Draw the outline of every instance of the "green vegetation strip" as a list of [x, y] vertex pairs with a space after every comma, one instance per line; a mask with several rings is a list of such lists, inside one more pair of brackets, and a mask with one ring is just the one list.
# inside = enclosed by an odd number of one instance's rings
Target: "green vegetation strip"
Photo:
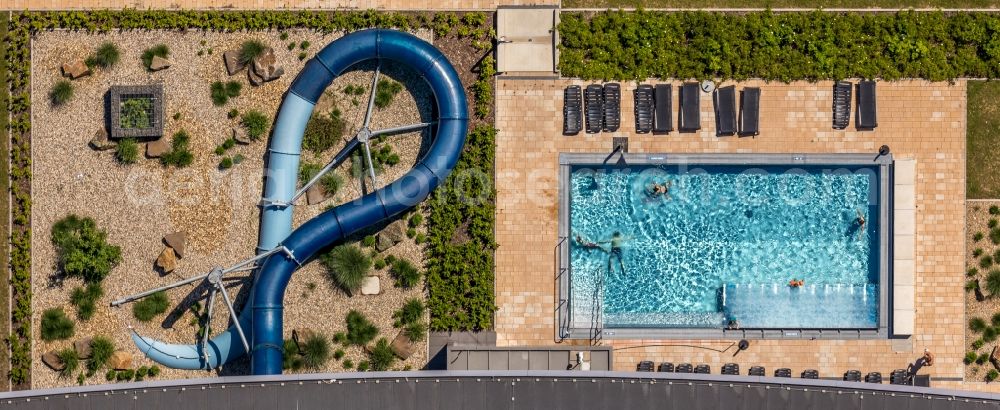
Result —
[[[11, 160], [10, 189], [13, 200], [11, 237], [12, 331], [7, 338], [11, 351], [9, 377], [18, 389], [30, 388], [31, 350], [30, 221], [30, 109], [29, 80], [31, 71], [29, 40], [31, 34], [44, 30], [65, 29], [90, 33], [123, 30], [206, 30], [231, 32], [303, 28], [321, 32], [350, 31], [376, 27], [388, 27], [406, 30], [421, 28], [430, 29], [440, 38], [454, 35], [469, 41], [476, 50], [484, 51], [490, 48], [495, 34], [486, 23], [488, 19], [485, 13], [414, 13], [354, 11], [144, 11], [126, 9], [119, 11], [101, 10], [95, 11], [32, 12], [14, 13], [6, 37], [10, 73], [7, 81], [12, 97], [9, 107], [12, 119], [10, 126]], [[465, 181], [461, 187], [454, 187], [455, 177], [449, 179], [451, 188], [442, 188], [434, 197], [440, 203], [430, 206], [432, 216], [427, 228], [438, 234], [426, 253], [433, 260], [448, 264], [429, 273], [432, 314], [455, 316], [433, 318], [437, 330], [487, 329], [491, 327], [494, 308], [493, 287], [493, 194], [492, 190], [493, 132], [491, 128], [480, 128], [475, 131], [459, 164], [462, 169], [478, 169], [487, 185]], [[475, 91], [474, 105], [481, 121], [488, 111], [485, 106], [492, 103], [492, 90], [483, 89], [488, 83], [481, 77]], [[467, 198], [456, 194], [469, 193], [469, 189], [488, 190], [485, 201], [480, 205], [447, 202]], [[90, 59], [96, 65], [114, 63], [119, 56], [105, 53], [104, 60]], [[466, 231], [468, 238], [455, 242], [451, 241], [451, 234]], [[461, 283], [461, 288], [449, 289], [455, 283]], [[184, 158], [178, 158], [178, 166], [183, 166]], [[109, 378], [122, 376], [109, 373]]]
[[427, 283], [429, 290], [428, 308], [431, 314], [430, 329], [435, 330], [482, 330], [491, 328], [495, 307], [494, 288], [494, 250], [495, 194], [492, 177], [495, 153], [495, 130], [484, 124], [473, 129], [468, 136], [464, 152], [450, 176], [434, 191], [427, 202], [429, 243], [426, 249], [427, 261]]
[[776, 14], [768, 11], [741, 14], [697, 12], [606, 11], [597, 13], [562, 13], [559, 28], [561, 40], [559, 68], [564, 76], [592, 79], [623, 80], [652, 78], [705, 79], [709, 78], [736, 79], [758, 78], [783, 81], [855, 78], [920, 78], [937, 81], [961, 77], [1000, 78], [1000, 14], [980, 13], [904, 12], [890, 14], [813, 12]]
[[1000, 86], [1000, 82], [968, 81], [967, 86], [967, 195], [968, 199], [991, 199], [1000, 198], [1000, 157], [995, 149], [1000, 143]]
[[[10, 136], [8, 132], [10, 112], [9, 104], [10, 98], [8, 79], [9, 75], [9, 65], [7, 57], [7, 44], [4, 40], [7, 36], [10, 13], [2, 13], [0, 20], [0, 154], [0, 193], [0, 215], [9, 215], [10, 204], [9, 171], [9, 146]], [[6, 334], [10, 328], [10, 270], [8, 262], [9, 246], [5, 243], [0, 249], [0, 330], [1, 334]], [[0, 350], [0, 374], [9, 374], [10, 354], [9, 345], [5, 344], [4, 348]], [[9, 238], [10, 234], [10, 227], [9, 222], [5, 217], [0, 223], [0, 237]], [[0, 391], [9, 390], [9, 381], [6, 377], [0, 380]]]

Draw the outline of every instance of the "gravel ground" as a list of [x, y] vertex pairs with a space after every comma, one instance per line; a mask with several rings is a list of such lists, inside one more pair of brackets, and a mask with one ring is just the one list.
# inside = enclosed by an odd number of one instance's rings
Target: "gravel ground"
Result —
[[[227, 265], [251, 256], [256, 245], [259, 213], [255, 204], [260, 197], [265, 141], [234, 148], [228, 155], [243, 154], [247, 159], [226, 172], [217, 169], [220, 158], [212, 153], [238, 121], [227, 119], [227, 111], [257, 109], [274, 118], [284, 92], [305, 63], [297, 58], [301, 50], [287, 51], [286, 44], [307, 39], [313, 45], [306, 50], [310, 55], [340, 35], [290, 30], [288, 40], [280, 40], [279, 33], [128, 32], [93, 35], [60, 31], [40, 33], [32, 44], [33, 133], [33, 303], [34, 329], [38, 329], [43, 310], [66, 305], [67, 315], [76, 316], [67, 298], [80, 281], [54, 278], [55, 253], [50, 241], [50, 226], [69, 212], [91, 217], [108, 233], [109, 242], [122, 246], [122, 261], [104, 282], [105, 294], [93, 319], [77, 323], [76, 338], [94, 335], [109, 335], [119, 348], [134, 353], [136, 367], [149, 364], [129, 340], [129, 326], [143, 335], [174, 343], [193, 343], [195, 330], [186, 306], [199, 295], [194, 286], [170, 292], [172, 315], [162, 315], [149, 323], [136, 322], [128, 308], [107, 308], [111, 300], [201, 273], [217, 265]], [[195, 163], [186, 169], [163, 169], [155, 159], [124, 167], [115, 163], [112, 151], [96, 152], [86, 144], [104, 122], [103, 97], [111, 84], [163, 84], [165, 92], [165, 136], [183, 129], [190, 134]], [[293, 328], [309, 327], [327, 336], [345, 329], [344, 318], [349, 309], [361, 310], [380, 327], [382, 337], [394, 338], [391, 315], [408, 297], [425, 297], [424, 289], [404, 290], [395, 288], [385, 269], [377, 273], [382, 279], [382, 295], [348, 297], [331, 285], [318, 263], [310, 263], [293, 276], [286, 292], [285, 336], [289, 338]], [[260, 87], [250, 87], [245, 74], [227, 77], [222, 62], [222, 53], [253, 37], [273, 46], [286, 75]], [[63, 107], [53, 107], [45, 97], [59, 77], [59, 65], [72, 58], [84, 58], [103, 41], [114, 41], [122, 50], [122, 60], [112, 68], [75, 81], [75, 96]], [[415, 123], [429, 118], [431, 101], [428, 88], [421, 80], [388, 66], [382, 71], [406, 86], [387, 109], [375, 112], [372, 129]], [[361, 67], [337, 79], [320, 102], [317, 112], [337, 105], [349, 122], [349, 134], [362, 122], [365, 95], [357, 107], [341, 91], [347, 84], [370, 86], [372, 67]], [[186, 255], [174, 272], [162, 277], [153, 270], [153, 263], [163, 247], [161, 237], [176, 230], [188, 232]], [[402, 162], [378, 177], [380, 183], [391, 182], [410, 169], [427, 138], [419, 132], [389, 138]], [[60, 379], [39, 360], [44, 352], [69, 346], [72, 340], [46, 343], [36, 335], [33, 350], [33, 389], [72, 385], [76, 380]], [[300, 225], [327, 206], [356, 198], [362, 189], [359, 181], [350, 179], [347, 165], [338, 170], [349, 183], [326, 203], [297, 208], [294, 222]], [[168, 44], [174, 66], [163, 71], [148, 74], [140, 64], [142, 49], [156, 43]], [[243, 83], [243, 93], [222, 107], [212, 106], [208, 85], [215, 80], [236, 80]], [[421, 247], [407, 240], [387, 252], [422, 263]], [[427, 360], [426, 343], [412, 358], [395, 366], [421, 368]], [[164, 369], [161, 378], [205, 377], [206, 372]], [[352, 346], [345, 357], [357, 363], [365, 358], [363, 350]], [[246, 360], [223, 369], [224, 374], [246, 373]], [[222, 306], [216, 305], [215, 328], [227, 320]], [[333, 359], [322, 371], [342, 371], [342, 365]], [[323, 162], [344, 145], [340, 144], [313, 161]], [[103, 372], [86, 381], [88, 384], [104, 383]], [[239, 292], [243, 281], [236, 281], [232, 291]]]
[[[991, 270], [996, 269], [996, 265], [985, 269], [980, 266], [980, 258], [973, 257], [973, 251], [978, 248], [984, 251], [983, 255], [993, 255], [1000, 247], [993, 244], [989, 237], [989, 219], [1000, 219], [1000, 215], [989, 215], [989, 207], [996, 205], [1000, 206], [1000, 201], [970, 201], [967, 205], [966, 231], [967, 255], [967, 269], [974, 268], [979, 272], [973, 277], [967, 276], [966, 280], [978, 279], [983, 292], [988, 297], [982, 303], [976, 300], [974, 292], [966, 291], [966, 322], [973, 317], [978, 317], [990, 322], [993, 315], [1000, 312], [1000, 300], [990, 297], [989, 293], [985, 288], [987, 275]], [[985, 343], [983, 347], [977, 350], [972, 348], [972, 343], [976, 340], [981, 338], [981, 333], [972, 332], [966, 324], [965, 330], [966, 346], [967, 351], [975, 351], [979, 354], [992, 352], [993, 348], [998, 345], [997, 341]], [[983, 381], [986, 374], [993, 366], [988, 362], [983, 365], [974, 364], [966, 366], [965, 381]], [[980, 231], [985, 237], [978, 241], [974, 241], [974, 235]]]

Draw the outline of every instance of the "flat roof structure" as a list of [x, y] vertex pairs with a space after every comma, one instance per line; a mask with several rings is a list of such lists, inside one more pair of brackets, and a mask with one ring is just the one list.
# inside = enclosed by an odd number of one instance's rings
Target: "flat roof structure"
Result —
[[497, 46], [497, 71], [503, 73], [515, 72], [520, 73], [539, 73], [554, 74], [556, 70], [557, 54], [555, 45], [557, 40], [555, 28], [558, 23], [558, 9], [550, 6], [502, 8], [497, 10], [496, 20], [498, 41]]

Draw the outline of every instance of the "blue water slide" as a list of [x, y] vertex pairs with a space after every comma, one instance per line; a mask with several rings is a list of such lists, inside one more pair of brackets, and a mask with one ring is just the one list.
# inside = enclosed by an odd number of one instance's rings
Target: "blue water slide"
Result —
[[[258, 254], [284, 246], [284, 251], [267, 257], [252, 286], [249, 300], [239, 315], [239, 325], [247, 334], [252, 351], [251, 366], [254, 375], [280, 374], [282, 369], [283, 323], [283, 297], [292, 273], [322, 249], [354, 233], [393, 217], [418, 204], [447, 177], [455, 165], [464, 145], [468, 124], [467, 101], [458, 74], [443, 54], [430, 44], [410, 34], [393, 30], [371, 29], [351, 33], [329, 44], [307, 63], [292, 84], [279, 110], [269, 148], [258, 247]], [[295, 193], [303, 133], [317, 101], [333, 80], [352, 66], [370, 60], [388, 60], [408, 67], [420, 74], [429, 85], [436, 102], [437, 123], [434, 140], [426, 153], [407, 174], [379, 190], [324, 212], [292, 231], [292, 206], [287, 205]], [[208, 341], [204, 352], [200, 345], [169, 344], [145, 338], [133, 332], [133, 341], [149, 358], [168, 367], [184, 369], [205, 369], [216, 368], [246, 353], [234, 326]], [[355, 138], [338, 156], [342, 159], [359, 143]]]

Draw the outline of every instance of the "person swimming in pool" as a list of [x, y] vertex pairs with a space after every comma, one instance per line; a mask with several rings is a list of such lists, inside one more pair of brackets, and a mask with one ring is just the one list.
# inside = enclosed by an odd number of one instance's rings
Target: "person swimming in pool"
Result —
[[670, 198], [669, 194], [669, 190], [672, 185], [672, 180], [667, 180], [661, 184], [661, 183], [654, 182], [646, 187], [646, 192], [648, 196], [652, 198], [656, 198], [662, 196], [667, 199]]
[[861, 239], [865, 229], [866, 220], [864, 216], [860, 210], [856, 209], [856, 217], [855, 222], [858, 226], [858, 239]]
[[625, 272], [622, 255], [622, 245], [633, 238], [622, 235], [620, 231], [615, 231], [610, 239], [608, 240], [598, 242], [598, 244], [610, 244], [610, 252], [608, 266], [609, 272], [612, 268], [614, 259], [617, 258], [622, 272]]
[[576, 243], [581, 247], [588, 250], [594, 249], [598, 249], [606, 252], [605, 248], [598, 243], [588, 240], [584, 239], [580, 234], [576, 234], [575, 239]]

